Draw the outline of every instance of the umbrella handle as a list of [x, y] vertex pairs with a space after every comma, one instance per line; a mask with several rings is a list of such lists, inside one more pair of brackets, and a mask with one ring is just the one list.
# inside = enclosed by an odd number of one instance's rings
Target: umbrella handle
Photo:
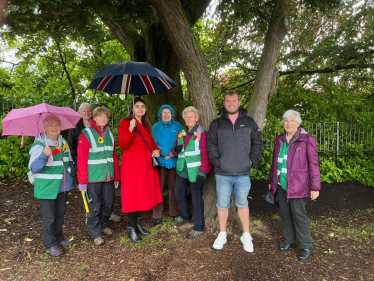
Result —
[[89, 209], [86, 198], [85, 193], [85, 192], [83, 189], [81, 192], [85, 208], [87, 214], [88, 212], [89, 214]]

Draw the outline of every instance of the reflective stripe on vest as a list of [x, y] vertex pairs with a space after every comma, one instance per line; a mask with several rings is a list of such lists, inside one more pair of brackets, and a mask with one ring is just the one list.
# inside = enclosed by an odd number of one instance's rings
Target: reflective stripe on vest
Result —
[[[68, 166], [69, 161], [68, 152], [61, 151], [55, 155], [52, 154], [52, 163], [47, 163], [44, 167], [40, 173], [34, 173], [35, 182], [34, 183], [34, 194], [36, 198], [41, 199], [56, 199], [60, 188], [64, 173], [64, 165], [69, 174], [71, 170], [69, 164]], [[38, 142], [34, 145], [40, 145], [45, 147], [43, 143], [38, 143]], [[66, 141], [61, 144], [66, 144]]]
[[114, 157], [113, 159], [114, 151], [114, 139], [113, 134], [109, 131], [105, 136], [103, 144], [97, 143], [100, 136], [93, 128], [89, 127], [82, 131], [85, 135], [90, 143], [90, 147], [88, 157], [88, 182], [99, 182], [107, 180], [110, 180], [110, 178], [114, 178]]
[[[201, 166], [201, 159], [200, 142], [200, 138], [193, 139], [195, 138], [192, 135], [187, 145], [185, 151], [184, 144], [184, 137], [178, 139], [178, 144], [183, 145], [182, 150], [178, 155], [177, 168], [178, 171], [183, 171], [185, 164], [187, 168], [188, 175], [190, 182], [196, 182], [196, 178], [198, 174], [199, 167]], [[202, 128], [201, 133], [205, 132]]]

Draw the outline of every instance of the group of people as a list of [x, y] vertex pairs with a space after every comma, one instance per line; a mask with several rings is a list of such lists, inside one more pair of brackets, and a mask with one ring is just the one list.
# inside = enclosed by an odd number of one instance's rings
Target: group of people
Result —
[[[116, 150], [116, 141], [108, 125], [110, 113], [106, 107], [98, 107], [93, 110], [88, 103], [80, 107], [82, 118], [74, 129], [69, 132], [68, 145], [61, 135], [60, 119], [52, 114], [44, 119], [45, 132], [36, 137], [30, 151], [29, 168], [35, 176], [35, 196], [40, 202], [43, 224], [43, 241], [48, 253], [56, 257], [63, 253], [62, 248], [71, 246], [72, 242], [64, 239], [62, 228], [68, 191], [72, 189], [76, 165], [80, 191], [84, 193], [88, 203], [87, 229], [96, 246], [104, 244], [103, 234], [112, 235], [113, 231], [108, 225], [109, 219], [114, 216], [113, 209], [116, 188], [121, 184], [122, 212], [128, 214], [127, 236], [135, 243], [140, 242], [150, 232], [141, 226], [141, 213], [152, 209], [154, 226], [163, 222], [163, 190], [166, 185], [169, 190], [169, 213], [176, 225], [193, 219], [186, 195], [190, 187], [194, 220], [193, 229], [186, 235], [189, 240], [203, 235], [205, 229], [203, 192], [205, 179], [214, 165], [217, 199], [217, 210], [220, 230], [213, 244], [214, 249], [221, 250], [227, 242], [226, 226], [229, 212], [231, 194], [233, 190], [238, 214], [244, 231], [240, 239], [246, 252], [254, 252], [252, 237], [249, 231], [249, 219], [248, 196], [251, 187], [250, 170], [261, 160], [263, 141], [261, 132], [255, 122], [240, 105], [239, 94], [230, 90], [225, 95], [221, 116], [213, 121], [207, 130], [199, 124], [199, 111], [192, 106], [185, 108], [182, 113], [185, 127], [175, 120], [175, 112], [170, 105], [162, 105], [158, 113], [158, 122], [152, 127], [147, 114], [147, 107], [144, 99], [136, 98], [128, 116], [120, 122], [118, 129], [118, 144], [123, 150], [120, 170]], [[289, 109], [282, 117], [284, 132], [276, 138], [269, 180], [269, 190], [278, 197], [285, 241], [278, 248], [285, 252], [300, 243], [302, 249], [298, 259], [305, 260], [310, 258], [314, 244], [305, 210], [308, 197], [315, 201], [319, 194], [320, 180], [316, 140], [300, 127], [302, 121], [299, 112]], [[153, 158], [157, 159], [158, 167], [154, 167]]]

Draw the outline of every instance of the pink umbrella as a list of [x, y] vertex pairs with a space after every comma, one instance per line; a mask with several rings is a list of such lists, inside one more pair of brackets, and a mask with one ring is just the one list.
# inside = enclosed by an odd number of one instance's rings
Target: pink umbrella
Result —
[[[61, 121], [61, 130], [65, 130], [70, 128], [74, 128], [79, 120], [83, 117], [82, 116], [69, 107], [58, 107], [54, 106], [44, 103], [38, 105], [25, 108], [11, 110], [5, 117], [2, 122], [3, 130], [2, 135], [10, 135], [31, 136], [37, 136], [39, 133], [44, 132], [43, 120], [46, 116], [50, 115], [54, 115], [58, 116]], [[22, 139], [21, 146], [23, 145], [23, 137]]]

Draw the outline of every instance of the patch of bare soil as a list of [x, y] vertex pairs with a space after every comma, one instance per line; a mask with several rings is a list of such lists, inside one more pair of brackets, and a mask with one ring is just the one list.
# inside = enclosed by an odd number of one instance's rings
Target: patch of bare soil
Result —
[[[88, 235], [84, 220], [84, 213], [80, 194], [77, 189], [69, 194], [64, 228], [65, 238], [74, 240], [75, 244], [60, 257], [54, 258], [46, 254], [42, 241], [41, 217], [38, 200], [34, 198], [32, 186], [26, 182], [20, 182], [14, 179], [2, 179], [0, 183], [0, 280], [7, 280], [374, 280], [374, 189], [355, 183], [324, 184], [318, 201], [308, 203], [308, 212], [315, 244], [313, 256], [309, 261], [303, 262], [297, 259], [299, 248], [286, 252], [278, 251], [278, 245], [283, 241], [280, 218], [277, 209], [262, 200], [267, 187], [267, 182], [254, 181], [250, 192], [251, 232], [254, 239], [254, 253], [245, 252], [240, 241], [231, 234], [228, 238], [228, 242], [222, 251], [213, 250], [212, 246], [215, 236], [208, 229], [204, 235], [194, 241], [185, 238], [191, 227], [191, 223], [174, 227], [169, 218], [161, 225], [153, 228], [150, 211], [143, 219], [145, 226], [153, 232], [142, 244], [136, 246], [127, 239], [126, 227], [127, 217], [123, 214], [121, 223], [110, 222], [110, 226], [116, 232], [113, 236], [105, 237], [106, 245], [95, 247]], [[115, 213], [121, 214], [120, 197], [116, 196]]]

